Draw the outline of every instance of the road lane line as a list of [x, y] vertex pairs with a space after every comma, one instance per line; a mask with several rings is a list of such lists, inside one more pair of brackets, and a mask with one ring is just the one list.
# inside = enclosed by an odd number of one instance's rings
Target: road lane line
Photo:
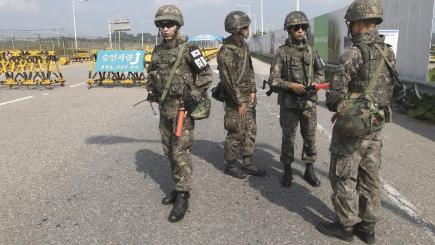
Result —
[[68, 87], [70, 88], [82, 85], [86, 84], [84, 83], [86, 82], [82, 82], [82, 83], [71, 85]]
[[[387, 183], [384, 179], [381, 178], [381, 183], [382, 181], [383, 188], [387, 194], [387, 197], [402, 211], [414, 219], [415, 223], [423, 227], [424, 230], [435, 243], [435, 235], [434, 226], [432, 222], [428, 219], [424, 218], [421, 212], [410, 202], [393, 187]], [[327, 130], [321, 125], [317, 123], [317, 128], [320, 133], [325, 136], [331, 141], [332, 137], [331, 133]]]
[[33, 96], [30, 96], [26, 97], [14, 100], [1, 103], [0, 102], [0, 106], [6, 105], [12, 103], [20, 101], [29, 99], [33, 98]]

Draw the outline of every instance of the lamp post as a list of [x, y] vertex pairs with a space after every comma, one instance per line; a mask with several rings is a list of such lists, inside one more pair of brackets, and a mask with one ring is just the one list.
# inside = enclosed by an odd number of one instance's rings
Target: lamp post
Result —
[[141, 44], [143, 49], [144, 37], [144, 23], [148, 23], [154, 21], [152, 20], [142, 20], [141, 23]]
[[257, 33], [257, 20], [256, 15], [252, 15], [252, 20], [253, 18], [252, 22], [254, 23], [254, 35], [258, 34]]
[[73, 18], [74, 32], [75, 48], [76, 49], [78, 48], [77, 37], [76, 18], [75, 9], [75, 2], [78, 1], [80, 2], [87, 1], [89, 0], [72, 0], [72, 4]]
[[[251, 6], [246, 4], [238, 4], [234, 6], [243, 7], [247, 7], [248, 9], [248, 15], [251, 20]], [[252, 35], [252, 31], [251, 30], [249, 36], [251, 39]]]
[[260, 1], [261, 7], [261, 35], [263, 35], [264, 31], [263, 16], [264, 18], [263, 13], [263, 0]]

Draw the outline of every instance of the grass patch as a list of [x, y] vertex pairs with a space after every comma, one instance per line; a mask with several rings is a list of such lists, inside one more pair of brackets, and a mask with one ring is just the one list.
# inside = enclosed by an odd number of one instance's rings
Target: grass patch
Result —
[[428, 77], [429, 81], [435, 82], [435, 68], [433, 68], [429, 70]]
[[423, 120], [428, 121], [435, 124], [435, 95], [422, 94], [422, 99], [417, 101], [416, 102], [416, 106], [413, 108], [408, 110], [406, 113], [410, 117]]

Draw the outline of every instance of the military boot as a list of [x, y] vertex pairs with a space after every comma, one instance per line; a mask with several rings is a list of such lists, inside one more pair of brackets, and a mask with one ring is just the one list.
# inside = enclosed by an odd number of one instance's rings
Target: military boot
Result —
[[361, 221], [361, 222], [355, 225], [353, 230], [353, 234], [367, 244], [374, 244], [375, 242], [375, 234], [374, 229], [375, 223], [371, 222], [369, 222]]
[[284, 173], [282, 178], [281, 183], [283, 187], [288, 188], [291, 186], [292, 180], [292, 170], [291, 165], [286, 165], [288, 164], [284, 165]]
[[263, 170], [255, 166], [251, 161], [251, 157], [243, 157], [243, 160], [242, 169], [245, 174], [255, 176], [261, 177], [265, 176], [265, 170]]
[[314, 187], [319, 187], [321, 183], [320, 184], [320, 180], [317, 177], [314, 172], [313, 163], [306, 163], [306, 168], [305, 172], [303, 176], [303, 179], [308, 183]]
[[238, 167], [237, 166], [237, 161], [236, 161], [227, 162], [227, 163], [225, 167], [224, 173], [231, 176], [235, 178], [241, 179], [245, 179], [247, 177], [245, 173]]
[[184, 218], [185, 213], [188, 209], [189, 203], [188, 205], [188, 200], [190, 196], [189, 192], [177, 192], [176, 199], [172, 209], [170, 213], [168, 218], [169, 222], [176, 222]]
[[347, 242], [351, 242], [354, 238], [353, 233], [353, 227], [351, 226], [348, 227], [344, 226], [338, 222], [332, 223], [326, 222], [328, 223], [321, 223], [316, 226], [316, 229], [323, 234], [328, 236], [337, 238]]
[[162, 199], [161, 203], [164, 205], [169, 205], [174, 204], [176, 199], [177, 193], [174, 189], [170, 194]]

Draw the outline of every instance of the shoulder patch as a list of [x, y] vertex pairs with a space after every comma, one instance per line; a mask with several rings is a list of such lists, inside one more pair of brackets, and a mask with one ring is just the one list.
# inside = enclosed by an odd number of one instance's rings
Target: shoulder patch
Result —
[[209, 66], [207, 61], [206, 60], [203, 56], [201, 52], [198, 47], [194, 46], [190, 46], [188, 50], [192, 68], [197, 72], [200, 72], [205, 69]]

